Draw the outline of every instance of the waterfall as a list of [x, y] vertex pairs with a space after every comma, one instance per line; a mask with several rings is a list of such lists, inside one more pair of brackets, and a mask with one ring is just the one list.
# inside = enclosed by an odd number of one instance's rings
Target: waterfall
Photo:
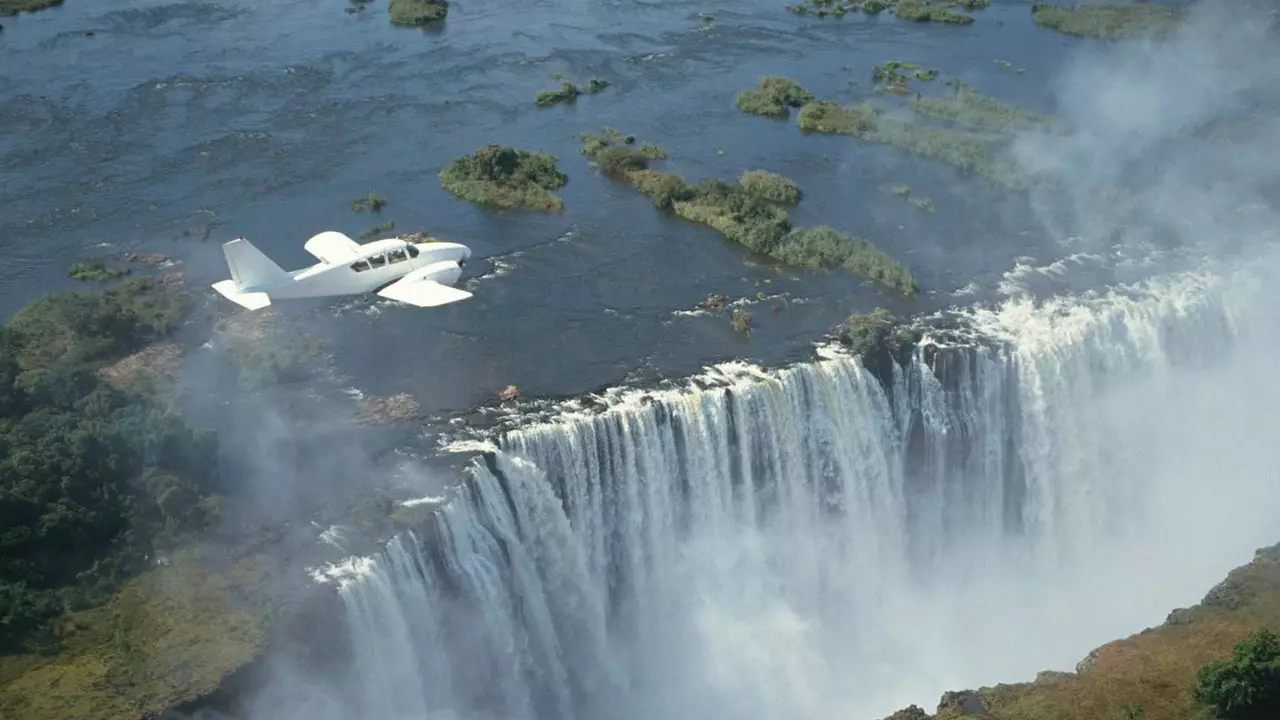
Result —
[[[876, 718], [912, 702], [929, 706], [943, 690], [1028, 678], [1041, 668], [1068, 669], [1095, 645], [1161, 621], [1169, 608], [1191, 602], [1257, 545], [1273, 541], [1280, 491], [1268, 473], [1280, 454], [1266, 438], [1279, 399], [1273, 383], [1247, 381], [1267, 371], [1265, 319], [1251, 309], [1261, 286], [1247, 274], [1188, 273], [1119, 293], [971, 311], [968, 322], [990, 341], [960, 345], [926, 339], [912, 358], [878, 380], [856, 358], [836, 356], [771, 371], [736, 362], [718, 366], [685, 387], [623, 393], [600, 412], [578, 412], [508, 432], [473, 470], [473, 480], [429, 522], [400, 536], [341, 590], [359, 657], [359, 716], [377, 720], [438, 718], [522, 720]], [[1242, 419], [1265, 411], [1273, 414], [1255, 429]]]

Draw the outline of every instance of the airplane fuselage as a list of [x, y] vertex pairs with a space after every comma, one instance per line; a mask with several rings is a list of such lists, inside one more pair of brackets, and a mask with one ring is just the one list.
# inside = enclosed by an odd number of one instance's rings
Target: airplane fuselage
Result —
[[445, 263], [430, 274], [434, 280], [451, 286], [461, 274], [461, 267], [471, 255], [471, 251], [464, 245], [446, 242], [415, 243], [396, 238], [361, 244], [359, 254], [331, 263], [323, 261], [309, 267], [289, 272], [285, 278], [259, 287], [250, 287], [243, 290], [264, 292], [274, 299], [298, 299], [373, 292], [415, 271], [440, 263]]

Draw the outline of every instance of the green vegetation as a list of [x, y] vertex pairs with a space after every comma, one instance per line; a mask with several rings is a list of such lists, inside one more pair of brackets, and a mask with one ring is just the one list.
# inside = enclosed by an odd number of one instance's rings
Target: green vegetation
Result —
[[266, 641], [264, 613], [247, 611], [245, 590], [266, 581], [266, 566], [258, 555], [236, 560], [225, 572], [211, 572], [192, 553], [183, 550], [169, 557], [168, 567], [154, 567], [124, 585], [103, 605], [69, 614], [58, 621], [59, 645], [57, 653], [0, 656], [0, 718], [93, 718], [101, 720], [134, 720], [140, 717], [157, 717], [166, 710], [214, 691], [226, 675], [252, 661], [262, 650]]
[[786, 5], [786, 9], [797, 14], [821, 17], [842, 17], [847, 14], [860, 11], [866, 14], [876, 14], [893, 8], [896, 16], [910, 21], [933, 21], [956, 24], [967, 24], [973, 22], [972, 16], [955, 12], [952, 6], [971, 10], [984, 8], [989, 5], [989, 0], [951, 0], [947, 2], [923, 2], [919, 0], [801, 0], [801, 2]]
[[[562, 103], [567, 103], [575, 101], [585, 91], [573, 83], [565, 81], [561, 83], [558, 89], [546, 89], [539, 91], [535, 97], [535, 105], [543, 108]], [[601, 78], [596, 77], [589, 80], [585, 90], [586, 94], [596, 94], [609, 86], [609, 82]]]
[[869, 101], [856, 106], [845, 106], [833, 101], [817, 100], [804, 106], [798, 115], [797, 124], [804, 131], [832, 134], [846, 134], [865, 141], [886, 144], [912, 152], [928, 159], [944, 162], [966, 172], [978, 173], [1011, 189], [1025, 189], [1029, 182], [1000, 153], [1001, 146], [996, 139], [975, 134], [927, 126], [884, 116], [883, 110]]
[[912, 708], [894, 716], [914, 720], [1107, 720], [1140, 717], [1144, 720], [1249, 720], [1278, 717], [1276, 702], [1280, 679], [1280, 653], [1274, 633], [1280, 630], [1280, 545], [1258, 550], [1252, 562], [1234, 570], [1194, 607], [1172, 611], [1163, 624], [1098, 647], [1070, 673], [1046, 671], [1030, 682], [990, 687], [944, 695], [934, 716]]
[[911, 109], [921, 114], [945, 120], [972, 128], [1002, 131], [1011, 131], [1033, 129], [1056, 129], [1060, 124], [1055, 119], [1026, 110], [1015, 105], [994, 99], [962, 87], [955, 95], [945, 97], [915, 98], [908, 101]]
[[367, 209], [373, 212], [379, 212], [386, 204], [386, 200], [375, 192], [371, 192], [366, 196], [356, 199], [351, 202], [351, 208], [353, 212], [359, 212]]
[[751, 312], [740, 309], [734, 309], [731, 313], [731, 326], [737, 332], [747, 335], [752, 335]]
[[16, 15], [20, 12], [34, 12], [43, 9], [60, 5], [62, 4], [63, 0], [0, 0], [0, 17]]
[[393, 221], [388, 221], [372, 227], [360, 233], [360, 240], [368, 240], [376, 238], [384, 234], [389, 233], [394, 230], [395, 225]]
[[895, 16], [905, 20], [920, 22], [937, 22], [953, 24], [969, 24], [975, 21], [972, 16], [952, 10], [948, 3], [922, 2], [918, 0], [900, 0], [897, 4], [894, 12]]
[[1235, 645], [1231, 659], [1214, 661], [1198, 669], [1198, 685], [1193, 693], [1197, 701], [1213, 707], [1221, 720], [1272, 720], [1280, 717], [1280, 638], [1263, 627]]
[[786, 205], [793, 205], [799, 202], [801, 195], [799, 187], [791, 180], [780, 175], [762, 170], [751, 170], [743, 173], [738, 182], [747, 193], [760, 199]]
[[760, 79], [756, 88], [740, 90], [735, 97], [735, 105], [742, 112], [771, 117], [786, 117], [789, 112], [788, 107], [798, 107], [813, 100], [813, 96], [795, 81], [789, 78], [778, 76], [765, 76]]
[[550, 155], [490, 144], [469, 155], [457, 158], [439, 174], [441, 185], [457, 197], [479, 204], [508, 208], [525, 207], [543, 211], [558, 211], [564, 208], [563, 201], [552, 192], [566, 185], [569, 179], [556, 165], [556, 158]]
[[1025, 68], [1016, 67], [1011, 61], [1005, 60], [994, 60], [995, 63], [1007, 69], [1019, 74], [1025, 73]]
[[538, 92], [535, 97], [535, 105], [542, 107], [546, 107], [561, 103], [573, 102], [582, 93], [581, 89], [572, 83], [563, 81], [558, 89], [545, 89]]
[[903, 185], [894, 185], [891, 190], [894, 195], [900, 197], [906, 197], [911, 193], [911, 189], [907, 185]]
[[1097, 4], [1081, 4], [1070, 7], [1044, 3], [1035, 3], [1032, 7], [1033, 20], [1042, 26], [1070, 35], [1108, 39], [1114, 39], [1149, 34], [1157, 36], [1165, 35], [1172, 31], [1186, 14], [1183, 9], [1143, 3]]
[[447, 16], [449, 5], [447, 0], [388, 0], [388, 14], [392, 25], [415, 27], [425, 26], [435, 22], [443, 21]]
[[887, 310], [877, 307], [869, 314], [853, 314], [835, 329], [834, 337], [855, 353], [866, 358], [884, 351], [896, 356], [918, 342], [921, 337], [918, 332], [903, 324]]
[[709, 178], [690, 186], [680, 174], [661, 172], [649, 167], [650, 160], [665, 158], [665, 152], [646, 152], [629, 146], [635, 139], [608, 127], [604, 132], [583, 134], [582, 154], [596, 158], [602, 175], [629, 182], [638, 191], [650, 197], [658, 208], [671, 211], [681, 218], [713, 228], [726, 238], [760, 254], [792, 266], [810, 268], [842, 268], [873, 279], [907, 294], [915, 294], [917, 287], [907, 268], [864, 240], [827, 227], [793, 228], [783, 205], [799, 201], [799, 188], [790, 180], [766, 171], [747, 171], [737, 184]]
[[916, 197], [913, 201], [917, 208], [925, 212], [932, 213], [936, 210], [932, 200], [925, 197]]
[[68, 270], [69, 277], [83, 281], [108, 281], [128, 274], [128, 270], [124, 270], [116, 268], [110, 268], [100, 259], [75, 261]]
[[45, 647], [53, 640], [49, 621], [58, 615], [103, 601], [121, 581], [142, 570], [147, 556], [163, 547], [172, 547], [216, 517], [215, 440], [211, 434], [189, 427], [163, 404], [128, 387], [108, 383], [103, 370], [177, 328], [190, 305], [179, 281], [137, 276], [101, 291], [52, 294], [33, 301], [0, 330], [0, 519], [0, 597], [4, 615], [0, 627], [0, 647]]

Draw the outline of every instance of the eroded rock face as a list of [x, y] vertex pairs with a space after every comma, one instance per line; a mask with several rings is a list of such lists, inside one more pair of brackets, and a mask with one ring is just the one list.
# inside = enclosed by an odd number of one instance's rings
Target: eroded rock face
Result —
[[713, 293], [697, 304], [697, 308], [705, 310], [715, 311], [723, 309], [727, 305], [728, 301], [727, 297], [721, 294], [715, 294]]
[[932, 720], [931, 716], [918, 706], [914, 705], [910, 705], [906, 709], [900, 710], [882, 720]]

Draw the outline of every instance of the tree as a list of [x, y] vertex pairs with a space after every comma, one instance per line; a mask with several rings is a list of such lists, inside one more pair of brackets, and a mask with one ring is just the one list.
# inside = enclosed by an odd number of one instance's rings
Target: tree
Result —
[[1266, 629], [1259, 629], [1236, 645], [1231, 659], [1211, 662], [1201, 667], [1198, 672], [1199, 683], [1195, 691], [1196, 700], [1214, 707], [1219, 718], [1223, 720], [1273, 720], [1280, 717], [1280, 638]]

